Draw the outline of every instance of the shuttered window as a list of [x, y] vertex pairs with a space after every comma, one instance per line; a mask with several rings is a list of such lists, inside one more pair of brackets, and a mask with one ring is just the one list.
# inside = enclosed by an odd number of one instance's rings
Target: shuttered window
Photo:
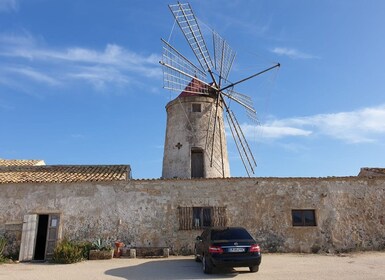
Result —
[[181, 230], [185, 230], [202, 229], [206, 227], [215, 226], [227, 226], [226, 207], [178, 207], [179, 229]]

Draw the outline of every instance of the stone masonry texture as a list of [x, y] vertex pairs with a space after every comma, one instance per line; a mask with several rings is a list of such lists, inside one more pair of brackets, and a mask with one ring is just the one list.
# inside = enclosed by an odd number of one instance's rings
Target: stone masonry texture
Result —
[[[215, 206], [226, 207], [227, 226], [245, 226], [261, 245], [263, 251], [278, 252], [345, 252], [359, 250], [385, 250], [385, 177], [328, 177], [326, 178], [248, 178], [202, 179], [138, 180], [107, 182], [42, 183], [0, 184], [0, 234], [12, 235], [14, 246], [20, 245], [20, 235], [15, 230], [20, 229], [25, 214], [36, 214], [59, 213], [61, 218], [60, 236], [76, 240], [94, 240], [98, 238], [109, 238], [122, 241], [129, 247], [169, 247], [172, 254], [187, 254], [193, 251], [195, 237], [200, 234], [202, 230], [179, 230], [178, 215], [178, 207], [195, 206], [193, 207]], [[306, 227], [293, 227], [291, 213], [292, 209], [315, 209], [317, 225]]]

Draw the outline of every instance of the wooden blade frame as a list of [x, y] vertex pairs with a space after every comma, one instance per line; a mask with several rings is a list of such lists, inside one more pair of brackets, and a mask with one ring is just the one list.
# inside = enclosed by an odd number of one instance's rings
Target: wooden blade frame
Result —
[[222, 79], [227, 79], [236, 55], [236, 53], [218, 33], [214, 32], [213, 33], [214, 58], [215, 65], [215, 69], [218, 71], [219, 75], [219, 87], [221, 87], [221, 83]]
[[179, 26], [186, 39], [188, 43], [195, 55], [202, 68], [209, 73], [212, 79], [214, 84], [217, 85], [215, 78], [212, 71], [213, 65], [208, 49], [201, 31], [196, 18], [192, 10], [191, 6], [187, 3], [179, 3], [174, 5], [169, 5], [170, 10]]
[[[218, 120], [218, 110], [220, 99], [218, 94], [215, 103], [215, 109], [214, 107], [214, 103], [212, 104], [208, 126], [206, 140], [205, 149], [206, 151], [210, 151], [208, 154], [210, 158], [210, 167], [213, 167], [213, 159], [215, 142], [216, 132], [216, 128]], [[224, 178], [225, 173], [224, 169], [223, 148], [222, 136], [223, 135], [219, 134], [220, 145], [221, 157], [221, 170]], [[213, 118], [214, 118], [213, 129], [212, 127], [213, 132], [210, 136], [210, 131], [212, 123]], [[221, 125], [221, 122], [219, 122], [219, 131], [222, 129], [220, 125]], [[212, 118], [213, 114], [213, 110], [215, 110], [214, 115], [214, 117]]]
[[[216, 99], [214, 119], [214, 124], [211, 123], [211, 116], [209, 122], [209, 128], [207, 133], [206, 146], [206, 153], [208, 144], [211, 144], [211, 156], [210, 163], [213, 164], [214, 145], [218, 113], [218, 107], [222, 101], [227, 112], [226, 117], [233, 137], [245, 168], [249, 176], [254, 173], [256, 162], [240, 126], [234, 114], [229, 108], [225, 101], [223, 96], [243, 106], [252, 120], [256, 120], [256, 111], [249, 96], [233, 91], [235, 85], [239, 84], [275, 68], [280, 67], [279, 63], [271, 67], [233, 83], [227, 83], [222, 87], [222, 82], [227, 80], [236, 54], [230, 47], [223, 38], [216, 33], [213, 34], [214, 57], [215, 66], [213, 63], [196, 18], [189, 3], [178, 3], [174, 5], [168, 5], [173, 15], [189, 45], [194, 53], [202, 69], [196, 66], [181, 54], [167, 42], [163, 40], [163, 61], [159, 61], [163, 65], [164, 81], [164, 88], [174, 90], [179, 92], [189, 90], [193, 93], [216, 95]], [[211, 124], [213, 127], [212, 143], [209, 143], [209, 134]], [[208, 72], [212, 80], [212, 83], [206, 83], [206, 72]], [[213, 71], [214, 67], [219, 74], [219, 79], [217, 83]], [[194, 84], [194, 79], [199, 82]], [[223, 156], [222, 158], [222, 170], [223, 168]], [[195, 84], [199, 87], [190, 86]]]
[[255, 110], [252, 98], [249, 96], [235, 91], [231, 88], [227, 90], [227, 93], [230, 97], [231, 95], [232, 100], [237, 100], [242, 102], [242, 103], [247, 105], [249, 107], [245, 107], [246, 113], [249, 118], [254, 122], [258, 121], [257, 120], [256, 110]]
[[254, 169], [257, 165], [251, 150], [246, 139], [238, 122], [234, 114], [231, 110], [228, 110], [227, 113], [226, 117], [234, 140], [241, 158], [244, 166], [247, 172], [249, 177], [250, 177], [250, 173], [254, 174]]
[[161, 39], [163, 46], [162, 61], [159, 63], [163, 65], [164, 88], [179, 92], [184, 91], [194, 78], [201, 83], [195, 83], [193, 84], [200, 87], [190, 89], [192, 93], [204, 94], [208, 94], [208, 89], [210, 86], [206, 81], [206, 73], [196, 66], [179, 52], [170, 44], [163, 39]]

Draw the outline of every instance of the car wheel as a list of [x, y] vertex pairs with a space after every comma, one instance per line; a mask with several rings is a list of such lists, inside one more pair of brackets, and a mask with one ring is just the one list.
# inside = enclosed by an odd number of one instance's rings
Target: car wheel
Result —
[[196, 248], [194, 250], [195, 261], [197, 262], [201, 262], [201, 260], [197, 253]]
[[258, 272], [259, 268], [259, 265], [255, 265], [257, 266], [253, 266], [249, 267], [250, 271], [253, 272]]
[[212, 272], [212, 264], [211, 264], [209, 259], [208, 259], [204, 256], [203, 255], [202, 264], [203, 272], [207, 274], [211, 274]]

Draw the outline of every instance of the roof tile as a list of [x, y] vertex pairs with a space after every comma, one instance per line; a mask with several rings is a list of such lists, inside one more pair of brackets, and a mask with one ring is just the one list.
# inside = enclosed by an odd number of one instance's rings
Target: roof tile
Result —
[[360, 177], [362, 177], [381, 176], [385, 176], [385, 168], [372, 168], [364, 167], [363, 169], [362, 167], [358, 175]]
[[45, 165], [45, 162], [42, 160], [21, 160], [11, 159], [13, 160], [7, 159], [0, 159], [0, 166], [38, 166]]
[[130, 177], [130, 165], [50, 165], [48, 166], [0, 166], [0, 184], [13, 183], [61, 183], [84, 182], [115, 181], [127, 181]]

